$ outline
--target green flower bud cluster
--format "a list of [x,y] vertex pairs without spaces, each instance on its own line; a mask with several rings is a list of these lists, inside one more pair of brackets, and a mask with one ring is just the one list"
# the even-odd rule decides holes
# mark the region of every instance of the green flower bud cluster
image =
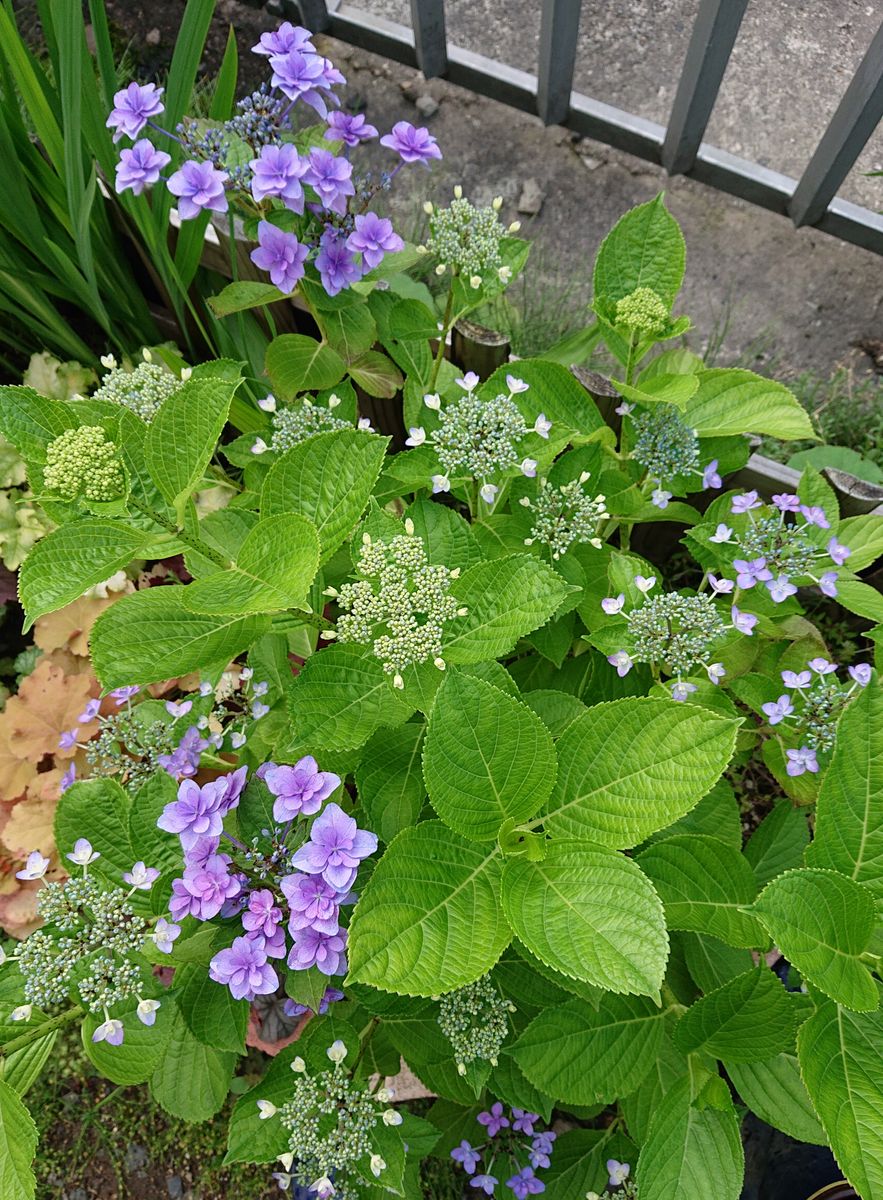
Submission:
[[123,711],[101,717],[101,727],[97,736],[85,744],[85,752],[90,777],[113,778],[133,795],[145,781],[164,768],[159,756],[172,755],[180,735],[172,735],[169,726],[160,721],[146,723],[138,717],[137,710]]
[[101,1013],[105,1007],[137,994],[141,981],[141,970],[130,958],[142,946],[148,923],[133,912],[125,892],[119,888],[105,888],[93,877],[84,875],[70,879],[65,883],[54,882],[45,885],[37,895],[37,912],[46,924],[22,943],[18,958],[27,1001],[40,1007],[63,1003],[67,998],[85,957],[95,955],[88,964],[88,973],[75,984],[85,1005],[92,1012]]
[[711,598],[705,594],[685,595],[678,593],[663,593],[647,600],[630,614],[629,625],[633,641],[632,656],[635,660],[664,665],[668,674],[677,675],[689,672],[695,665],[706,662],[713,644],[725,631],[725,625]]
[[636,1181],[628,1178],[623,1185],[612,1190],[605,1189],[601,1194],[591,1191],[586,1194],[586,1200],[638,1200],[639,1195]]
[[374,541],[365,533],[356,572],[361,578],[342,587],[339,593],[333,592],[343,613],[338,619],[336,636],[342,642],[373,643],[374,655],[382,661],[384,672],[393,674],[396,687],[404,686],[402,672],[409,666],[432,660],[439,669],[443,669],[442,640],[444,624],[467,613],[450,593],[451,582],[460,574],[442,565],[429,563],[423,541],[415,535],[413,523],[409,520],[405,524],[406,534],[394,537],[390,542]]
[[450,205],[444,209],[427,206],[430,216],[430,233],[427,243],[427,250],[439,259],[439,275],[449,269],[470,279],[474,287],[481,284],[483,276],[492,271],[500,272],[501,264],[500,242],[506,231],[498,217],[499,205],[479,208],[462,196],[462,190],[458,188]]
[[767,567],[774,575],[781,574],[798,577],[808,574],[813,569],[816,558],[827,558],[825,554],[806,534],[807,525],[786,524],[779,513],[756,518],[739,537],[739,546],[747,560],[765,558]]
[[699,464],[699,445],[696,431],[682,420],[677,410],[672,405],[658,404],[645,413],[636,414],[633,419],[637,438],[631,456],[647,470],[648,475],[663,485],[679,475],[697,472]]
[[523,497],[520,503],[532,511],[534,519],[529,538],[524,539],[526,546],[538,542],[549,547],[556,562],[575,543],[602,547],[598,532],[600,523],[609,518],[604,495],[590,496],[583,491],[583,485],[590,477],[587,471],[578,478],[557,487],[541,478],[536,498]]
[[152,421],[164,401],[180,389],[183,381],[159,364],[146,360],[141,362],[132,370],[114,364],[102,380],[101,385],[93,395],[93,399],[113,402],[127,408],[148,424]]
[[669,321],[670,313],[668,308],[656,292],[648,287],[642,286],[619,300],[616,305],[616,325],[623,326],[633,332],[645,335],[655,335],[663,332]]
[[521,457],[516,445],[529,432],[526,422],[511,395],[499,394],[491,399],[482,399],[471,391],[455,399],[439,412],[440,425],[431,435],[445,476],[469,475],[484,482],[518,464]]
[[477,1060],[487,1061],[493,1066],[497,1065],[499,1052],[509,1033],[509,1015],[515,1011],[515,1006],[501,996],[490,976],[486,975],[473,983],[441,997],[438,1024],[452,1046],[459,1074],[464,1075],[469,1064]]
[[277,410],[272,416],[273,433],[270,444],[270,449],[281,453],[317,434],[330,431],[355,428],[351,422],[335,416],[331,409],[315,403],[308,398],[304,398],[300,403]]
[[834,747],[838,721],[848,701],[848,694],[834,676],[817,678],[811,688],[803,694],[803,706],[800,714],[803,726],[802,741],[813,750],[828,751]]
[[125,491],[125,476],[116,445],[108,440],[101,426],[83,426],[64,432],[48,446],[43,480],[48,491],[57,493],[69,500],[81,497],[94,502],[111,501],[122,496]]

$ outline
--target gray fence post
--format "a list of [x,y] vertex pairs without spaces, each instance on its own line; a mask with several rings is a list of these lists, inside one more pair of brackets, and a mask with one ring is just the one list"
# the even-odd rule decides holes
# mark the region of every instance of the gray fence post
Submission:
[[417,59],[421,71],[426,79],[444,75],[448,67],[444,0],[410,0],[412,22]]
[[537,97],[537,111],[544,124],[549,125],[562,123],[568,115],[574,70],[581,4],[581,0],[544,0],[542,10],[539,53]]
[[789,212],[795,225],[814,224],[819,221],[883,115],[883,25],[881,25],[852,79],[836,111],[820,141],[795,190],[789,205]]
[[702,0],[696,19],[671,113],[662,150],[662,162],[669,174],[679,174],[689,171],[693,166],[718,93],[747,4],[747,0]]

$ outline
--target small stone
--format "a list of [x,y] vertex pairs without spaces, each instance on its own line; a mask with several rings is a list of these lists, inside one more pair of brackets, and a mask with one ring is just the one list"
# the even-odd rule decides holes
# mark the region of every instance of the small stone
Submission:
[[529,178],[524,181],[519,199],[517,203],[517,211],[522,214],[536,216],[540,212],[546,195],[535,178]]
[[428,94],[423,94],[418,96],[415,102],[415,106],[420,115],[425,119],[429,119],[439,111],[439,104],[434,97]]
[[175,1175],[168,1178],[166,1182],[167,1191],[172,1200],[179,1200],[183,1195],[183,1182],[179,1176]]
[[127,1148],[124,1157],[124,1165],[127,1172],[133,1172],[142,1170],[148,1163],[148,1153],[144,1146],[132,1143]]
[[604,160],[590,155],[581,155],[580,157],[583,164],[588,171],[593,171],[604,165]]
[[157,27],[150,29],[145,36],[145,44],[154,47],[159,46],[161,39],[161,30]]

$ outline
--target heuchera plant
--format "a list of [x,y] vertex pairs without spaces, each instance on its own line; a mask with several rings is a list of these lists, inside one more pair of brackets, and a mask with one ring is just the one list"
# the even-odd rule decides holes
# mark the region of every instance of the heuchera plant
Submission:
[[[31,487],[55,525],[22,565],[19,594],[31,622],[136,561],[184,556],[187,580],[125,594],[95,622],[90,653],[106,702],[94,701],[64,739],[80,756],[56,811],[57,863],[36,846],[20,876],[41,881],[41,927],[0,968],[4,1050],[0,1113],[20,1152],[11,1167],[25,1190],[36,1135],[21,1099],[65,1022],[79,1021],[92,1063],[118,1085],[145,1083],[168,1111],[201,1122],[221,1110],[248,1036],[285,1043],[232,1112],[227,1162],[266,1162],[282,1187],[322,1200],[420,1194],[419,1159],[449,1155],[475,1194],[568,1197],[611,1189],[643,1199],[738,1200],[744,1170],[738,1117],[743,1105],[795,1138],[830,1146],[863,1197],[883,1195],[879,896],[883,887],[883,695],[872,663],[835,664],[802,601],[819,590],[871,622],[883,620],[880,595],[858,577],[883,551],[883,519],[840,515],[832,488],[810,468],[793,493],[767,497],[727,484],[748,459],[750,435],[812,437],[809,421],[787,388],[740,369],[708,369],[689,351],[664,347],[689,325],[671,314],[684,274],[684,239],[659,197],[625,215],[598,250],[593,307],[613,359],[619,403],[608,424],[577,378],[554,361],[520,360],[482,380],[447,362],[441,333],[524,260],[524,250],[457,195],[422,251],[405,249],[391,276],[365,275],[329,300],[309,251],[299,283],[325,336],[312,350],[284,334],[267,351],[272,391],[232,408],[241,383],[239,364],[220,360],[169,373],[115,368],[92,399],[56,402],[25,386],[1,389],[0,430],[26,460]],[[359,423],[356,397],[373,362],[394,393],[401,383],[407,448]],[[733,780],[748,767],[766,772],[775,803],[745,844]],[[406,1111],[384,1083],[404,1061],[437,1098],[426,1121]],[[327,97],[330,66],[306,49],[305,31],[282,27],[301,47],[275,52]],[[401,266],[419,262],[450,274],[440,305]],[[318,189],[305,169],[289,187],[296,220],[331,221],[297,198]],[[221,481],[230,499],[223,509],[196,503]],[[551,1131],[552,1110],[573,1115],[583,1126]],[[284,189],[263,217],[288,217]]]

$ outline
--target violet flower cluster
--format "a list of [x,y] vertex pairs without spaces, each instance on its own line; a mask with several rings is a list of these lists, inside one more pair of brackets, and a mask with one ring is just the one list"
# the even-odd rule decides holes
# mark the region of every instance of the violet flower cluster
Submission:
[[[246,845],[224,829],[225,818],[239,803],[247,779],[245,766],[200,786],[192,778],[181,781],[177,800],[167,805],[156,824],[179,837],[184,857],[184,874],[173,882],[169,910],[175,923],[190,915],[203,922],[218,917],[239,917],[243,933],[211,959],[210,976],[228,987],[236,1000],[275,993],[281,980],[270,960],[285,960],[290,970],[316,969],[329,977],[346,973],[346,931],[340,924],[341,907],[355,902],[352,891],[361,861],[377,850],[377,836],[362,829],[336,802],[324,803],[342,782],[336,774],[320,771],[314,758],[307,756],[292,766],[267,763],[255,773],[274,796],[273,816],[277,826],[266,834],[273,844],[269,855]],[[323,1001],[327,1005],[341,997],[337,989],[327,989]],[[306,819],[312,819],[306,839]]]
[[836,727],[842,712],[856,693],[871,682],[873,671],[869,664],[861,663],[848,667],[849,685],[842,683],[837,676],[838,665],[818,655],[809,661],[804,671],[782,670],[781,677],[785,690],[776,700],[761,705],[770,726],[795,735],[802,744],[785,750],[787,774],[792,777],[820,771],[816,753],[832,749],[836,738]]
[[[390,221],[373,210],[375,196],[388,189],[402,166],[441,158],[441,152],[430,132],[401,120],[379,142],[398,156],[398,164],[375,180],[369,173],[355,174],[349,152],[379,135],[362,115],[345,114],[333,89],[347,80],[316,48],[308,30],[285,21],[276,31],[264,34],[253,50],[268,60],[271,81],[237,104],[233,118],[219,126],[188,120],[169,132],[155,122],[164,111],[161,86],[132,84],[117,93],[106,125],[114,130],[114,140],[129,139],[134,145],[121,151],[116,178],[116,191],[138,194],[162,181],[176,200],[181,220],[190,220],[204,213],[226,214],[233,208],[246,218],[257,219],[257,246],[250,257],[280,291],[290,295],[312,263],[327,293],[333,296],[379,266],[385,255],[404,248]],[[323,123],[326,147],[295,133],[291,117],[298,104],[311,108]],[[182,149],[183,160],[168,174],[172,155],[154,145],[156,133]]]
[[516,1107],[507,1112],[498,1100],[489,1109],[478,1114],[477,1121],[483,1127],[488,1140],[476,1146],[465,1139],[451,1151],[451,1157],[470,1177],[470,1186],[482,1195],[493,1196],[501,1182],[519,1200],[545,1192],[545,1185],[535,1172],[549,1167],[557,1135],[551,1131],[536,1131],[541,1116]]

